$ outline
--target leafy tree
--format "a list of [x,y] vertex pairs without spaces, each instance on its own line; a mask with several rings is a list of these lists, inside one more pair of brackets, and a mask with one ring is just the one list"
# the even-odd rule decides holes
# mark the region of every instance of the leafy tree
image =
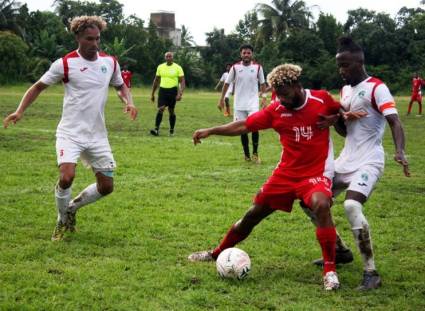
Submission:
[[206,33],[207,37],[206,41],[208,46],[202,49],[201,50],[201,55],[204,61],[211,66],[211,70],[214,76],[220,76],[224,69],[226,63],[230,63],[238,61],[240,59],[239,52],[239,48],[243,42],[241,38],[237,34],[225,35],[224,29],[218,29],[214,28],[213,32]]
[[0,76],[0,83],[9,83],[18,81],[23,79],[25,72],[27,57],[28,46],[26,44],[20,37],[13,33],[8,31],[0,31],[0,69],[1,67]]
[[324,48],[328,51],[330,55],[334,55],[336,53],[337,45],[336,47],[337,42],[337,38],[341,36],[343,32],[342,25],[336,21],[335,17],[329,14],[320,13],[316,26],[317,28],[317,34],[323,43],[324,44]]
[[253,10],[251,11],[250,11],[245,14],[243,19],[239,21],[236,27],[236,32],[242,41],[247,42],[251,42],[254,44],[254,48],[256,47],[257,35],[258,35],[257,31],[259,26],[258,16],[257,11]]

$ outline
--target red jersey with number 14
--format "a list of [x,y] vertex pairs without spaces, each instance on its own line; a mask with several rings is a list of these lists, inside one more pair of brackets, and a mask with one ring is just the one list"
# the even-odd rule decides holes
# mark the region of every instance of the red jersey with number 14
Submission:
[[280,141],[283,147],[281,159],[273,174],[284,177],[297,178],[301,179],[319,176],[325,176],[332,179],[334,172],[334,167],[333,146],[331,141],[329,128],[321,130],[316,126],[319,119],[319,115],[329,115],[338,113],[340,108],[340,104],[334,100],[328,92],[320,90],[310,90],[306,89],[306,99],[304,104],[296,109],[292,110],[286,108],[277,101],[274,102],[265,109],[253,114],[247,118],[246,123],[247,128],[251,131],[256,131],[264,129],[273,128],[280,136]]

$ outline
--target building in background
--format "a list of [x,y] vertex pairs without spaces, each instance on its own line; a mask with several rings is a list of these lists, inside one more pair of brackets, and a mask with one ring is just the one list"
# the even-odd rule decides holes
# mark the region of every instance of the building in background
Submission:
[[164,38],[170,39],[175,46],[181,46],[181,29],[176,28],[175,21],[175,15],[173,12],[165,11],[158,11],[150,14],[150,19],[152,23],[156,26],[158,31],[158,35]]

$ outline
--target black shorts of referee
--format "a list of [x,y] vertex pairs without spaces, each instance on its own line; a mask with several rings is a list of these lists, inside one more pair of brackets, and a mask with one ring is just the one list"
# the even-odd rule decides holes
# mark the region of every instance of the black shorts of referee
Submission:
[[176,104],[176,97],[178,92],[178,88],[177,87],[169,88],[161,88],[160,86],[158,96],[158,108],[161,107],[166,106],[172,109],[174,109]]

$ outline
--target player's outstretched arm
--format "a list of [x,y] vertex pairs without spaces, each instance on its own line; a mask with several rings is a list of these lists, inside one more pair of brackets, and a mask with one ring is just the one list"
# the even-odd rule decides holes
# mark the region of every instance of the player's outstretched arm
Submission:
[[243,134],[249,132],[245,124],[245,120],[240,120],[223,125],[206,129],[200,129],[195,131],[193,135],[193,141],[195,145],[201,143],[201,139],[207,138],[208,136],[212,135],[231,136],[235,136]]
[[405,151],[404,153],[405,145],[405,137],[403,128],[399,118],[397,114],[392,114],[385,117],[391,129],[393,140],[396,150],[394,158],[395,161],[403,166],[403,172],[406,177],[410,177],[410,173],[407,160],[405,157]]
[[18,107],[15,112],[7,116],[3,121],[4,128],[8,127],[10,123],[16,124],[23,116],[24,112],[27,108],[27,107],[31,105],[43,90],[44,90],[49,86],[39,81],[38,81],[29,88],[25,93]]
[[116,87],[117,93],[120,99],[125,105],[124,109],[124,113],[129,113],[132,120],[135,120],[137,116],[138,112],[137,108],[134,105],[131,93],[129,88],[124,84],[120,85],[122,86]]

